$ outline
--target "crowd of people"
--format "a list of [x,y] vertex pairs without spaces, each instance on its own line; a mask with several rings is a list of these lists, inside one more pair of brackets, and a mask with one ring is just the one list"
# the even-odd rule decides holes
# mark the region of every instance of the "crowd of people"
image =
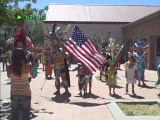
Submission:
[[[68,61],[70,56],[61,48],[58,43],[50,45],[52,46],[48,49],[45,49],[43,53],[39,53],[32,49],[26,49],[25,36],[22,34],[17,37],[15,43],[15,47],[11,53],[8,56],[6,61],[3,65],[4,71],[6,66],[7,74],[11,81],[11,98],[12,116],[12,120],[18,120],[19,109],[23,110],[22,111],[23,117],[24,120],[30,120],[30,112],[29,114],[31,103],[31,94],[30,83],[32,78],[38,77],[38,68],[40,63],[44,67],[41,69],[45,72],[44,76],[46,80],[55,78],[55,84],[56,90],[53,94],[57,95],[61,94],[60,90],[61,86],[65,89],[65,93],[68,94],[69,92],[69,87],[71,86],[70,81],[69,65],[70,61]],[[136,95],[134,87],[138,79],[138,85],[146,85],[144,82],[144,73],[146,66],[146,58],[143,49],[139,48],[136,53],[133,51],[128,52],[128,61],[125,62],[124,66],[125,70],[126,84],[126,94],[128,94],[128,88],[130,83],[132,86],[132,95]],[[100,80],[102,80],[102,76],[104,76],[109,88],[109,95],[116,94],[115,90],[117,83],[117,70],[120,70],[120,66],[122,63],[122,56],[121,54],[117,56],[115,51],[112,55],[111,52],[101,51],[103,55],[106,59],[103,65],[99,68],[100,72]],[[78,62],[78,66],[71,71],[77,70],[78,83],[79,93],[80,96],[84,95],[85,97],[89,87],[89,94],[93,93],[92,92],[92,80],[93,74],[89,73],[83,64],[79,63]],[[158,81],[157,84],[158,86],[160,84]],[[157,75],[160,75],[159,71]],[[7,65],[8,61],[9,65]]]

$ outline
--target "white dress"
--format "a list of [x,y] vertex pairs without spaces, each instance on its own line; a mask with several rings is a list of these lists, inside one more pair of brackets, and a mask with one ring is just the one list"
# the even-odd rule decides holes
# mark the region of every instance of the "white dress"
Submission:
[[136,63],[131,65],[132,64],[128,64],[126,63],[124,67],[125,67],[125,69],[127,72],[127,79],[126,77],[127,83],[131,84],[135,84],[136,83],[135,72],[137,70],[137,66]]

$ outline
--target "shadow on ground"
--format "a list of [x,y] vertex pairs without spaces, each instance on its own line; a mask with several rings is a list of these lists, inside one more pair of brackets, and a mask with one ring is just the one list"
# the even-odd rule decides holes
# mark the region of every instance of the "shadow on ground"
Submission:
[[56,102],[59,103],[69,103],[70,101],[70,99],[68,99],[72,96],[71,95],[70,93],[62,93],[64,94],[56,95],[56,96],[51,98],[51,100]]
[[134,94],[136,95],[128,94],[130,97],[140,99],[146,99],[142,96],[140,96],[136,94]]
[[78,95],[73,97],[77,97],[88,98],[98,99],[98,98],[102,99],[106,99],[105,98],[98,96],[92,93],[88,93],[84,96],[85,95]]
[[115,98],[118,99],[123,99],[125,98],[121,98],[123,97],[117,94],[111,94],[110,96]]
[[143,85],[139,85],[139,87],[144,88],[151,89],[155,89],[155,87],[153,86]]
[[[11,102],[5,102],[2,100],[0,100],[0,110],[1,110],[0,114],[0,118],[3,120],[11,120]],[[52,112],[46,111],[46,109],[36,110],[32,108],[30,110],[30,119],[36,118],[38,115],[35,114],[38,113],[42,113],[55,114]],[[22,117],[24,116],[20,115],[19,116],[19,120],[22,120]]]
[[96,106],[105,105],[109,103],[110,102],[103,103],[97,104],[99,103],[95,103],[81,102],[71,102],[70,104],[76,105],[84,107],[92,107]]

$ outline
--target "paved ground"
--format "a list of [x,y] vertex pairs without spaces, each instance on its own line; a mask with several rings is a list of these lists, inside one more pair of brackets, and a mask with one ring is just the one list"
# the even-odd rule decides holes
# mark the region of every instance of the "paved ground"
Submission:
[[[116,89],[116,96],[110,96],[109,93],[108,87],[105,82],[101,82],[94,77],[99,75],[98,71],[94,74],[93,81],[92,94],[88,94],[84,97],[80,97],[78,94],[78,84],[77,77],[75,77],[77,72],[70,72],[71,80],[71,87],[69,88],[70,94],[64,94],[64,90],[62,87],[61,91],[61,95],[56,96],[52,94],[54,93],[56,89],[55,90],[54,84],[55,80],[54,79],[50,80],[47,80],[44,87],[42,91],[41,92],[41,88],[45,80],[44,77],[45,77],[44,72],[40,67],[39,72],[39,73],[37,78],[32,80],[31,84],[32,96],[32,108],[31,112],[33,120],[107,120],[112,120],[116,119],[114,117],[107,106],[107,104],[111,104],[109,102],[120,100],[124,100],[147,99],[160,99],[156,96],[160,91],[160,89],[156,89],[154,86],[155,82],[157,79],[157,75],[156,71],[152,71],[146,70],[145,73],[146,78],[145,76],[147,86],[145,87],[139,87],[135,84],[135,90],[136,96],[131,95],[131,86],[128,87],[130,87],[129,91],[129,95],[125,95],[125,86],[124,69],[122,64],[121,68],[123,69],[118,71],[118,75],[121,79],[122,80],[118,80],[118,85]],[[10,110],[10,79],[7,78],[6,72],[2,72],[2,68],[1,71],[1,78],[1,98],[0,103],[1,101],[1,108],[2,112],[1,113],[1,118],[5,120],[10,118],[9,114]],[[72,69],[75,67],[73,64]]]

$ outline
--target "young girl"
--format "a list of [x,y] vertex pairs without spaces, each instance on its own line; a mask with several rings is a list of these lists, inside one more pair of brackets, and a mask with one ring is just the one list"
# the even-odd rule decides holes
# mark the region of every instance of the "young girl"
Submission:
[[[31,91],[29,82],[28,77],[29,79],[29,73],[33,78],[35,77],[33,71],[34,64],[28,63],[28,62],[26,58],[25,51],[22,49],[18,48],[13,51],[11,59],[12,60],[11,64],[7,67],[7,75],[11,80],[11,106],[12,110],[11,117],[12,115],[12,120],[18,120],[19,116],[19,113],[22,114],[23,114],[23,120],[30,120],[30,116],[31,98]],[[22,111],[22,113],[21,113],[18,111]]]
[[115,89],[117,82],[116,78],[117,72],[117,68],[116,70],[115,63],[113,61],[109,60],[109,65],[110,67],[108,69],[108,80],[109,92],[110,96],[111,94],[111,88],[113,88],[113,94],[115,94]]
[[129,62],[126,62],[124,66],[125,68],[125,76],[127,81],[126,86],[126,94],[128,94],[128,84],[132,84],[132,94],[135,95],[134,88],[134,84],[136,84],[137,69],[137,66],[133,56],[129,56],[128,61]]

